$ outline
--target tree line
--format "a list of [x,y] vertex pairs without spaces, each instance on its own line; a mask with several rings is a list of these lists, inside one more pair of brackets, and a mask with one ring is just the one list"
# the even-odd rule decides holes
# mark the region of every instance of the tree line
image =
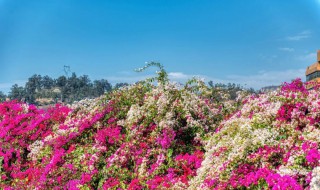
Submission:
[[241,91],[245,91],[249,94],[253,94],[258,93],[261,91],[257,91],[252,88],[247,89],[240,85],[241,84],[230,83],[226,84],[222,83],[213,83],[213,81],[209,81],[208,84],[208,86],[212,89],[212,93],[215,99],[219,100],[221,98],[219,94],[219,92],[223,92],[223,94],[228,94],[231,101],[236,99],[238,95],[237,93]]
[[[12,85],[10,92],[6,95],[0,91],[0,102],[6,100],[7,98],[11,99],[15,99],[32,104],[39,105],[43,105],[56,103],[60,102],[67,103],[71,103],[86,98],[93,98],[98,97],[102,95],[106,92],[128,85],[128,83],[117,83],[116,85],[112,86],[107,80],[103,79],[91,81],[88,75],[83,75],[78,77],[74,72],[70,77],[62,76],[55,79],[48,76],[47,75],[43,76],[36,74],[30,77],[27,81],[24,86],[20,86],[16,84]],[[212,90],[213,95],[215,99],[219,100],[221,92],[224,94],[229,94],[231,100],[235,100],[237,96],[237,92],[242,91],[244,88],[238,84],[230,83],[226,84],[218,83],[214,83],[209,80],[208,85]],[[250,88],[245,90],[250,93],[257,93],[254,89]]]
[[74,72],[70,77],[62,76],[56,78],[52,78],[49,76],[43,76],[36,74],[30,77],[27,81],[24,86],[20,86],[15,84],[11,87],[10,92],[6,95],[0,91],[0,101],[3,101],[7,98],[11,99],[15,99],[32,104],[41,105],[50,104],[59,102],[70,103],[86,98],[93,98],[98,97],[105,93],[118,88],[128,85],[127,83],[117,83],[114,87],[105,79],[95,80],[91,81],[87,75],[83,75],[78,77]]

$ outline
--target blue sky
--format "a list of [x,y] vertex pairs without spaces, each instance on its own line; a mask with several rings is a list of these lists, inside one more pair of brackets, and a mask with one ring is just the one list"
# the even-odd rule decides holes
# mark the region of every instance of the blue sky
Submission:
[[21,85],[34,73],[56,77],[64,74],[63,65],[69,65],[72,71],[80,75],[87,74],[92,79],[105,78],[112,83],[121,82],[134,82],[152,74],[154,70],[144,73],[134,73],[134,69],[144,66],[146,61],[157,61],[162,63],[173,80],[182,81],[193,76],[199,76],[207,81],[212,80],[216,82],[234,82],[250,87],[258,88],[268,85],[276,85],[300,76],[304,79],[305,67],[315,62],[316,58],[316,50],[320,48],[320,0],[198,0],[100,0],[45,0],[0,0],[0,91],[8,92],[12,84],[17,83]]

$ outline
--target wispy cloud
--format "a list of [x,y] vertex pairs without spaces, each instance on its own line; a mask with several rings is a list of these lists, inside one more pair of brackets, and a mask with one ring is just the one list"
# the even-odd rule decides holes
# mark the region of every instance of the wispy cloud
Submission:
[[[294,79],[299,78],[300,78],[304,79],[304,75],[305,69],[298,69],[294,70],[292,69],[288,69],[290,70],[276,71],[260,71],[251,75],[228,75],[225,77],[218,77],[218,78],[202,75],[190,75],[179,72],[178,76],[181,76],[176,78],[176,81],[183,82],[184,82],[188,79],[192,78],[194,76],[201,78],[205,80],[205,82],[213,81],[215,83],[232,83],[239,84],[247,88],[261,89],[262,87],[274,85],[280,85],[284,82],[289,82]],[[171,79],[175,81],[173,78]]]
[[293,52],[296,50],[294,48],[284,47],[280,47],[282,48],[278,48],[278,50],[286,52]]
[[278,60],[278,55],[274,54],[273,55],[259,54],[258,57],[259,55],[259,60],[260,58],[262,62],[268,63],[272,63],[276,61],[277,58]]
[[[122,71],[124,72],[119,72],[117,76],[113,76],[103,77],[105,78],[112,84],[120,83],[121,82],[125,82],[130,84],[134,83],[138,81],[145,80],[145,79],[154,77],[157,75],[154,73],[148,73],[144,74],[140,73],[126,72]],[[191,75],[180,72],[170,72],[169,71],[168,76],[171,81],[183,83],[190,79],[194,77],[201,77],[198,75]]]
[[[304,79],[304,75],[305,69],[299,69],[295,70],[289,69],[291,70],[275,71],[260,71],[251,75],[229,75],[225,77],[217,77],[217,78],[209,76],[203,75],[194,75],[188,74],[181,72],[169,72],[168,75],[171,81],[175,82],[184,83],[188,80],[194,77],[204,79],[205,82],[213,81],[215,83],[232,83],[239,84],[247,88],[259,89],[266,86],[276,85],[280,85],[284,82],[289,82],[293,79],[300,78]],[[156,75],[146,75],[134,76],[124,75],[122,76],[120,75],[116,77],[106,77],[112,83],[122,82],[133,83],[144,79],[149,78]]]
[[295,35],[291,36],[288,36],[287,35],[286,40],[291,41],[298,41],[309,38],[310,36],[311,38],[311,31],[307,30],[303,31]]
[[266,86],[275,85],[280,85],[284,82],[289,82],[293,79],[300,78],[304,79],[304,75],[305,69],[299,69],[295,70],[289,69],[291,70],[277,71],[261,71],[255,74],[249,75],[235,75],[227,76],[227,80],[239,84],[244,85],[247,87],[251,87],[257,89],[259,89]]
[[185,74],[181,72],[172,72],[168,73],[169,78],[174,79],[181,79],[179,80],[183,79],[187,79],[190,78],[190,75]]
[[138,76],[130,75],[123,76],[119,75],[120,76],[114,76],[104,77],[112,84],[113,84],[125,82],[131,84],[139,81],[144,80],[148,78],[154,77],[156,75],[142,75]]

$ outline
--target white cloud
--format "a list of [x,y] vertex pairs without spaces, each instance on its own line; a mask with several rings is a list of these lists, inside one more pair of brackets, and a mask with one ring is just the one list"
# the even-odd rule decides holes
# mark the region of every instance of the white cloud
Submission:
[[245,86],[246,87],[251,87],[257,89],[259,89],[266,86],[275,85],[280,85],[284,82],[289,82],[293,79],[300,78],[304,80],[304,75],[305,69],[298,69],[296,70],[273,71],[262,71],[252,75],[237,75],[227,76],[228,81],[232,81],[233,83],[237,83]]
[[291,52],[295,51],[294,48],[282,47],[283,48],[278,48],[280,51]]
[[132,76],[128,75],[124,76],[118,75],[120,76],[116,76],[104,77],[112,84],[117,84],[115,83],[125,82],[131,84],[139,81],[144,80],[148,78],[154,77],[156,75],[141,75],[135,76],[137,75],[130,75]]
[[300,40],[309,38],[311,35],[311,31],[307,30],[304,31],[299,33],[293,36],[290,36],[286,37],[286,40],[291,41],[300,41]]
[[185,74],[181,72],[171,72],[169,73],[168,74],[169,78],[172,79],[186,79],[190,78],[190,76]]

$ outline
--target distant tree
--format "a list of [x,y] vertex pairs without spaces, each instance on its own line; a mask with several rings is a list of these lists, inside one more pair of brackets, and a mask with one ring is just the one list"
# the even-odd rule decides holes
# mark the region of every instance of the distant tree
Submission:
[[42,79],[41,75],[36,75],[36,74],[31,77],[30,77],[25,85],[26,97],[26,102],[35,104],[36,95],[36,92],[39,92],[41,89],[41,83]]
[[28,80],[26,84],[27,87],[28,85],[28,88],[31,88],[27,90],[37,91],[35,90],[40,91],[42,87],[41,85],[42,83],[42,79],[41,75],[34,74],[36,75],[31,76]]
[[55,82],[52,78],[47,75],[43,77],[42,76],[41,85],[44,89],[50,89],[54,87]]
[[57,78],[56,81],[56,85],[60,90],[60,101],[64,101],[64,100],[67,95],[68,88],[65,86],[67,86],[67,82],[68,82],[66,77],[65,76],[61,76]]
[[67,81],[67,86],[66,84],[64,92],[67,97],[68,97],[68,101],[71,102],[75,100],[77,100],[78,93],[79,87],[79,80],[74,72],[73,72],[71,77],[69,77]]
[[214,85],[213,81],[209,81],[208,83],[209,87],[212,87],[210,88],[214,87]]
[[7,96],[1,91],[0,92],[0,102],[2,102],[6,100]]
[[114,87],[114,89],[118,89],[122,87],[130,85],[127,83],[116,83]]
[[233,83],[224,84],[222,83],[218,83],[214,84],[213,81],[209,81],[208,84],[209,86],[212,90],[212,98],[218,100],[218,101],[221,99],[220,95],[221,93],[219,92],[222,92],[229,95],[231,100],[235,100],[237,97],[237,92],[242,91],[248,91],[250,94],[252,91],[252,89],[248,90],[245,90],[241,85]]
[[248,90],[247,88],[248,93],[253,94],[257,94],[259,92],[257,91],[253,88],[249,88]]
[[77,90],[79,86],[79,79],[78,79],[76,74],[73,72],[71,77],[68,78],[68,84],[72,90],[73,92],[76,88]]
[[11,87],[11,91],[9,92],[9,96],[7,96],[11,99],[18,99],[16,100],[20,101],[25,98],[26,94],[26,92],[24,88],[20,86],[19,86],[16,84],[15,84]]
[[79,100],[87,97],[94,97],[94,95],[93,84],[92,84],[90,79],[87,75],[83,75],[78,78],[78,83],[79,87],[78,91],[78,95],[77,97]]
[[89,75],[82,75],[84,76],[80,76],[79,79],[79,86],[80,88],[90,86],[91,85],[91,81],[89,77],[87,76]]
[[96,96],[100,96],[106,92],[107,92],[112,90],[112,86],[111,85],[107,80],[103,79],[99,80],[95,80],[93,83],[93,86],[95,94],[94,95]]
[[66,86],[67,82],[67,78],[65,76],[61,76],[56,79],[56,84],[58,87],[62,87]]
[[[92,83],[88,75],[78,76],[73,72],[70,77],[61,76],[56,79],[52,78],[47,75],[43,76],[35,74],[29,78],[24,87],[20,87],[17,85],[13,85],[8,97],[14,99],[22,100],[29,103],[36,104],[38,103],[43,104],[44,101],[51,102],[56,102],[59,100],[66,103],[71,103],[74,101],[78,101],[85,98],[94,98],[102,95],[106,92],[110,91],[113,89],[111,84],[105,79],[95,80]],[[128,83],[116,83],[115,89],[128,85]],[[0,98],[2,97],[0,93]]]

